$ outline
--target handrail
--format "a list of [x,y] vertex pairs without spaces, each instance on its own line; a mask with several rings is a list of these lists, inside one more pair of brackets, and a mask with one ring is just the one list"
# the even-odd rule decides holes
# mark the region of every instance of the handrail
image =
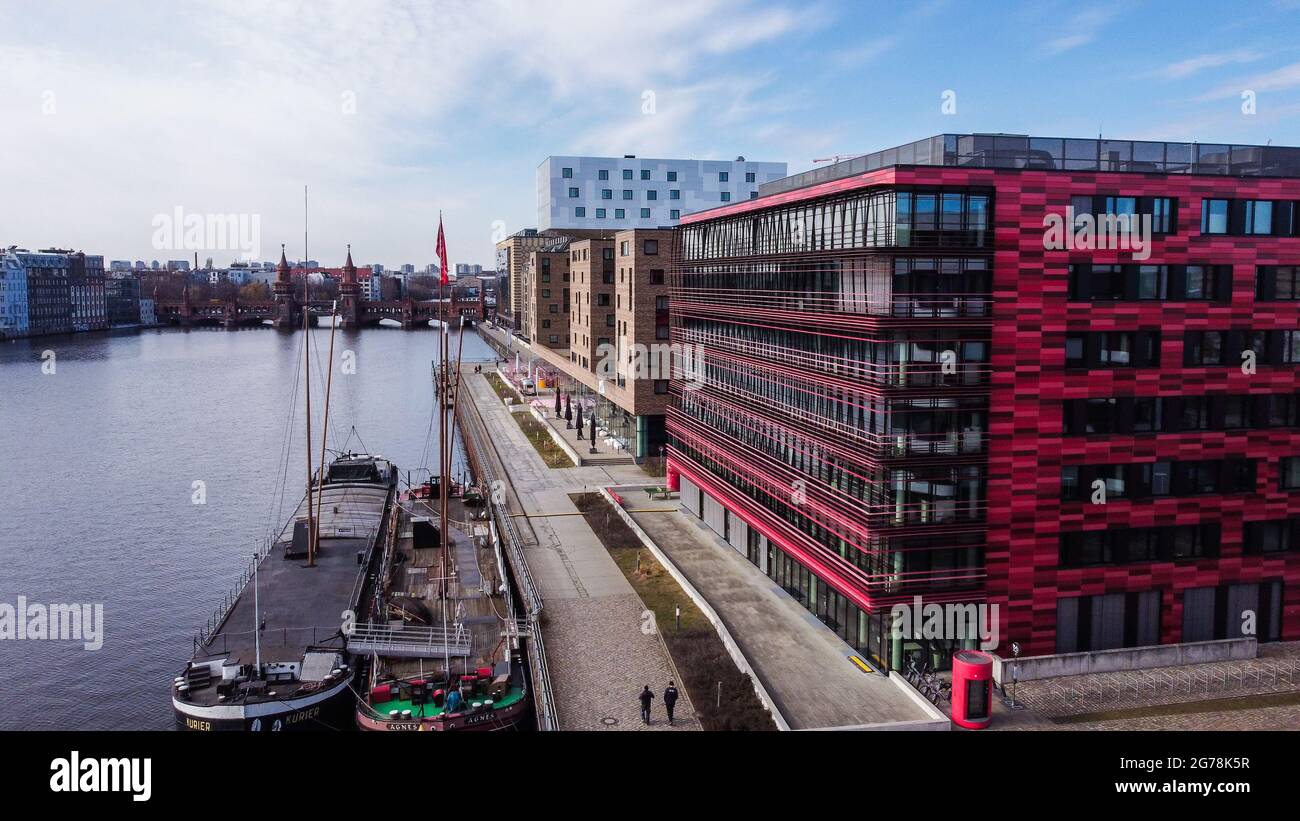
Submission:
[[[496,526],[493,535],[502,542],[510,556],[510,563],[525,600],[527,623],[530,629],[529,656],[535,693],[539,729],[543,731],[558,730],[557,714],[549,669],[540,622],[543,609],[543,601],[522,550],[523,540],[510,513],[498,505],[489,491],[484,502]],[[473,416],[466,410],[460,427],[467,437],[465,444],[466,454],[480,479],[485,480],[491,489],[499,480],[487,457],[488,451],[481,432],[487,428],[472,395],[467,395],[468,406],[473,408]],[[460,415],[466,403],[458,401],[455,412]]]

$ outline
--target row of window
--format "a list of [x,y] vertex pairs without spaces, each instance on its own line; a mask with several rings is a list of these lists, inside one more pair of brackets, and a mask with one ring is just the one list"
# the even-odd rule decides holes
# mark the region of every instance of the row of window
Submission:
[[990,241],[991,195],[984,191],[920,189],[876,190],[768,208],[755,213],[721,218],[685,227],[682,231],[683,258],[688,260],[901,246],[933,247],[940,246],[985,248]]
[[[562,178],[571,180],[574,176],[574,169],[570,167],[562,167]],[[652,172],[648,169],[640,169],[639,178],[645,181],[652,180]],[[678,171],[666,171],[665,180],[669,182],[678,181]],[[598,180],[610,180],[609,169],[598,169]],[[622,169],[622,179],[627,180],[634,179],[633,169]],[[756,181],[756,172],[746,172],[744,176],[746,182],[752,183]],[[718,182],[729,182],[729,172],[718,172]]]
[[1202,200],[1201,234],[1249,236],[1296,236],[1300,227],[1297,218],[1297,202],[1277,200],[1219,199],[1206,198]]
[[[1155,645],[1161,640],[1162,589],[1059,598],[1057,602],[1057,653],[1069,653]],[[1238,638],[1248,635],[1260,641],[1278,641],[1281,637],[1283,589],[1281,581],[1267,580],[1262,582],[1236,583],[1185,589],[1182,594],[1182,626],[1180,642],[1194,642]]]
[[1082,223],[1084,215],[1124,216],[1142,218],[1151,217],[1151,230],[1153,234],[1170,234],[1176,232],[1177,222],[1176,218],[1177,206],[1176,199],[1165,197],[1102,195],[1084,195],[1071,197],[1071,207],[1074,214],[1076,227]]
[[[1158,498],[1163,497],[1254,492],[1257,482],[1257,461],[1249,459],[1230,458],[1215,460],[1164,460],[1152,462],[1099,465],[1069,465],[1061,467],[1061,497],[1062,501],[1092,501],[1096,492],[1093,484],[1099,480],[1104,483],[1104,500]],[[1290,470],[1284,463],[1283,474],[1283,488]],[[1300,480],[1300,471],[1294,477]]]
[[[585,218],[587,215],[587,207],[579,206],[573,209],[573,214],[575,218]],[[603,208],[595,208],[595,219],[606,219],[608,214],[607,209]],[[652,213],[650,208],[641,208],[638,216],[642,219],[647,219],[651,218]],[[621,208],[615,210],[614,219],[621,220],[626,219],[626,210]],[[673,220],[679,220],[681,215],[680,209],[671,209],[669,218]]]
[[1063,433],[1067,435],[1149,433],[1219,430],[1263,429],[1300,426],[1300,395],[1290,393],[1266,395],[1215,395],[1160,397],[1119,397],[1064,400]]
[[[1231,297],[1232,266],[1226,265],[1100,264],[1078,263],[1069,265],[1069,298],[1076,300],[1107,301],[1166,300],[1205,300],[1228,301]],[[1300,266],[1263,265],[1256,268],[1255,299],[1268,301],[1300,301]]]
[[1205,523],[1197,525],[1117,528],[1060,534],[1059,563],[1061,567],[1071,568],[1143,562],[1192,560],[1218,557],[1220,550],[1220,527],[1218,523]]
[[1232,268],[1226,265],[1102,264],[1079,263],[1069,265],[1069,298],[1075,300],[1209,300],[1228,301],[1231,296]]
[[1189,331],[1184,338],[1184,364],[1189,367],[1210,366],[1227,366],[1240,367],[1253,354],[1256,365],[1280,365],[1300,363],[1300,330],[1253,331],[1248,329],[1232,329],[1224,331]]
[[[1185,334],[1183,364],[1188,367],[1241,366],[1253,357],[1254,365],[1284,365],[1300,363],[1300,330],[1253,331],[1248,329],[1232,329],[1221,331],[1190,331]],[[1139,330],[1134,331],[1072,332],[1066,334],[1065,345],[1066,367],[1096,369],[1158,366],[1160,361],[1160,330]]]

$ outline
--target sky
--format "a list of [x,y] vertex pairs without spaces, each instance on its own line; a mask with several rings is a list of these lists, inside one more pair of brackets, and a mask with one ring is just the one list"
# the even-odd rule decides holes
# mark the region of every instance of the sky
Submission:
[[786,161],[792,174],[813,167],[815,159],[869,152],[939,133],[1000,132],[1038,135],[1300,145],[1300,0],[1225,2],[860,2],[828,0],[501,0],[398,2],[359,0],[96,2],[0,2],[0,246],[77,248],[113,259],[193,259],[183,223],[231,213],[244,219],[244,238],[219,233],[198,255],[224,265],[256,244],[256,258],[303,258],[305,185],[309,194],[307,254],[325,265],[340,265],[350,242],[356,264],[433,262],[439,213],[445,221],[450,262],[493,266],[493,236],[536,225],[536,167],[551,153]]

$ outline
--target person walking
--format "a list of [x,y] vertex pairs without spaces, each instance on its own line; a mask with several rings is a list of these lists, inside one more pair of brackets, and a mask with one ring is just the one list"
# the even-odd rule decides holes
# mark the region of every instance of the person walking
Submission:
[[647,684],[643,690],[639,695],[639,699],[641,703],[641,715],[644,723],[650,724],[651,704],[655,696]]
[[670,681],[668,686],[663,693],[663,700],[670,726],[673,725],[673,719],[674,707],[677,701],[679,694],[674,682]]

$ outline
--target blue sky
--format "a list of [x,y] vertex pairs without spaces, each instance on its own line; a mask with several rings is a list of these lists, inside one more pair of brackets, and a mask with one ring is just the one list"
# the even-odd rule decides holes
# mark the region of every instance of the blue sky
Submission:
[[[866,152],[941,132],[997,131],[1051,135],[1300,145],[1300,0],[1239,3],[1177,2],[891,3],[734,0],[559,2],[232,2],[16,3],[0,2],[0,162],[6,189],[0,197],[0,244],[74,246],[116,258],[191,258],[193,252],[154,248],[154,218],[164,213],[257,215],[262,258],[271,259],[285,241],[291,257],[302,254],[302,185],[311,189],[311,257],[336,265],[350,241],[358,263],[431,262],[439,211],[445,215],[451,261],[491,264],[493,226],[510,231],[535,225],[535,167],[548,154],[601,154],[788,161],[792,173],[811,167],[813,158]],[[956,113],[941,112],[944,91],[955,92]],[[1254,91],[1255,113],[1242,113],[1244,91]],[[654,113],[642,113],[646,91],[654,92]],[[222,264],[234,253],[202,250]]]

